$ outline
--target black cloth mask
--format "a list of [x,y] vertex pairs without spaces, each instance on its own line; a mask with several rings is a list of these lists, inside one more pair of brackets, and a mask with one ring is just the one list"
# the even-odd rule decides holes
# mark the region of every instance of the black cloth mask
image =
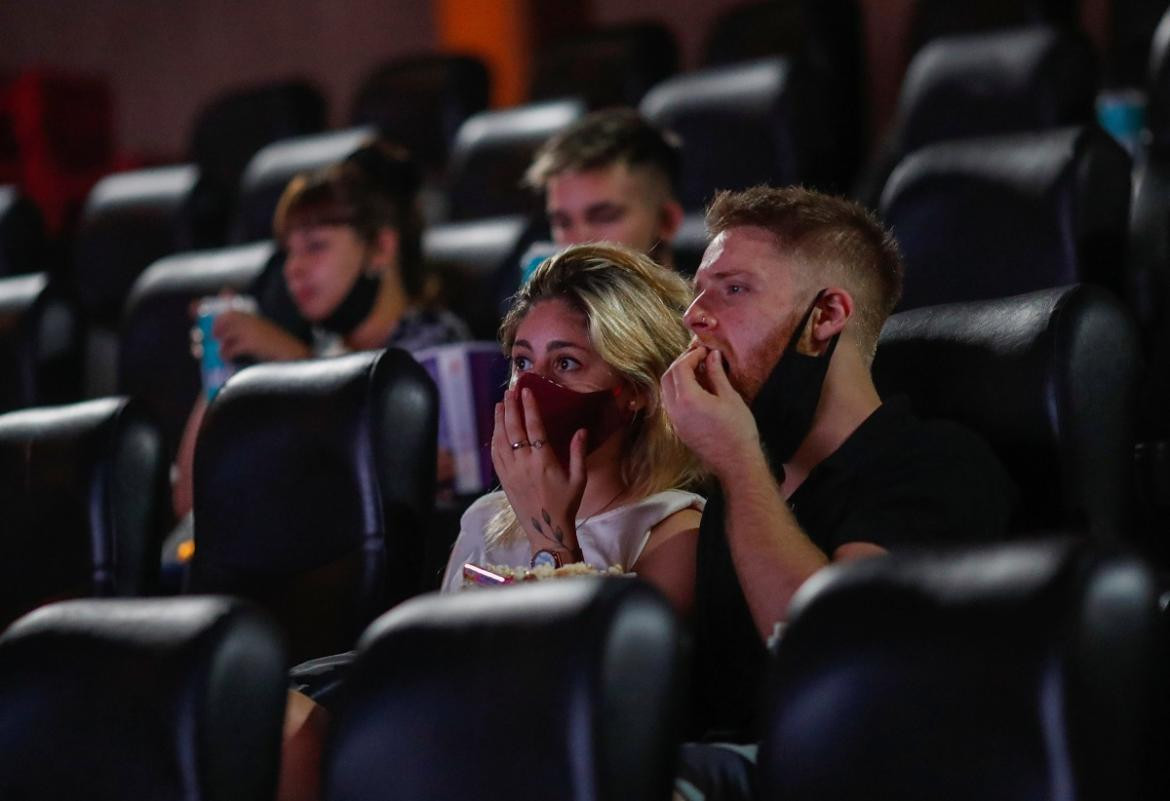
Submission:
[[751,406],[761,440],[777,479],[783,481],[783,464],[791,459],[809,432],[820,398],[826,374],[840,334],[834,335],[824,353],[818,357],[800,353],[797,348],[819,300],[825,293],[820,290],[794,331],[781,357],[760,389]]
[[330,315],[320,322],[321,326],[330,331],[344,336],[349,334],[370,315],[374,307],[381,284],[381,278],[369,275],[363,266],[350,290]]

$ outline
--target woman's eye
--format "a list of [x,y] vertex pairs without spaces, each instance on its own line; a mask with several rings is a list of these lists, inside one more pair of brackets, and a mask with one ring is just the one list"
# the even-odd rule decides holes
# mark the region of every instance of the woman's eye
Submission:
[[526,357],[520,356],[515,356],[512,361],[515,372],[522,372],[530,368],[530,362]]
[[566,371],[575,369],[579,366],[579,362],[569,357],[561,357],[556,360],[556,365],[559,370]]

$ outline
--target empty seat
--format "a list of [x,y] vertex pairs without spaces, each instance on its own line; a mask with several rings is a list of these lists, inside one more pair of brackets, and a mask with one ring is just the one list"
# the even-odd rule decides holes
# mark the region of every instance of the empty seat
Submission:
[[81,352],[76,308],[52,283],[45,272],[0,278],[0,412],[25,407],[78,400],[80,396]]
[[364,78],[355,95],[350,114],[350,124],[358,126],[374,125],[384,138],[403,145],[431,175],[443,175],[458,131],[465,120],[489,106],[490,78],[487,68],[479,58],[467,55],[434,54],[394,60],[379,66]]
[[89,195],[77,235],[70,283],[76,296],[83,321],[85,341],[85,396],[98,397],[116,392],[117,331],[125,301],[135,279],[150,264],[163,256],[192,247],[192,208],[199,171],[193,164],[113,174],[101,180]]
[[0,628],[32,607],[54,599],[85,596],[146,594],[154,590],[157,581],[161,527],[166,507],[167,468],[157,430],[130,401],[112,398],[71,405],[23,410],[0,415],[0,547]]
[[652,86],[676,72],[678,67],[678,50],[673,34],[661,23],[645,21],[577,30],[541,44],[536,50],[529,95],[533,101],[573,96],[581,98],[590,110],[613,106],[635,106]]
[[394,603],[416,592],[424,579],[425,538],[435,492],[438,413],[436,388],[425,370],[404,351],[393,349],[322,360],[261,364],[243,370],[228,381],[209,408],[196,447],[194,470],[195,553],[192,561],[191,588],[194,592],[225,592],[252,598],[270,610],[289,634],[291,657],[297,662],[350,649],[364,626]]
[[0,278],[12,275],[32,273],[49,269],[46,260],[48,255],[47,251],[43,219],[35,204],[14,185],[0,185]]
[[683,140],[678,197],[686,210],[701,210],[719,189],[741,189],[763,183],[780,186],[801,183],[825,185],[830,168],[824,147],[830,139],[824,119],[806,92],[811,87],[793,62],[776,57],[732,66],[712,68],[672,78],[656,86],[643,100],[639,109],[652,122],[677,134]]
[[892,175],[882,196],[881,211],[901,245],[906,266],[902,309],[945,302],[999,297],[1082,281],[1100,284],[1128,297],[1125,251],[1130,195],[1130,161],[1124,150],[1102,130],[1094,126],[933,144],[907,157]]
[[222,243],[233,215],[239,180],[252,156],[265,145],[284,139],[325,130],[327,124],[325,100],[318,89],[302,80],[289,80],[234,90],[216,97],[201,109],[194,124],[190,144],[190,158],[200,167],[202,178],[199,188],[200,229],[218,233],[217,241],[200,242],[203,246]]
[[270,801],[275,790],[286,689],[282,648],[272,625],[255,611],[225,598],[185,598],[177,599],[69,601],[38,610],[13,625],[0,640],[0,796],[9,799],[120,801],[127,799],[183,799],[187,801]]
[[256,281],[274,254],[273,243],[266,242],[217,250],[176,254],[157,261],[141,274],[130,291],[119,339],[119,392],[135,397],[158,423],[168,457],[173,458],[184,426],[201,386],[199,363],[191,356],[190,331],[194,323],[191,314],[192,303],[203,297],[216,295],[226,288],[243,294]]
[[680,681],[680,627],[664,599],[639,581],[620,579],[579,579],[448,595],[428,595],[406,603],[377,620],[363,636],[326,753],[325,796],[356,801],[383,798],[388,785],[400,801],[468,798],[522,801],[529,799],[667,799],[676,755]]
[[1159,583],[1148,564],[1123,553],[1060,540],[935,553],[903,554],[836,565],[810,580],[794,600],[790,621],[777,650],[770,722],[760,752],[760,797],[800,801],[859,801],[872,799],[980,801],[1004,799],[1107,801],[1165,797],[1166,788],[1156,774],[1164,760],[1164,629],[1158,605]]
[[451,156],[448,186],[450,220],[480,219],[536,211],[537,203],[534,193],[522,185],[522,180],[535,152],[546,139],[583,116],[586,107],[578,100],[559,100],[479,113],[468,119],[459,130]]
[[1098,83],[1096,57],[1085,35],[1042,25],[981,33],[941,37],[926,45],[912,60],[902,85],[896,117],[881,151],[853,193],[863,202],[875,208],[891,171],[909,153],[935,142],[987,135],[1040,130],[1092,123]]
[[522,214],[482,220],[448,223],[429,227],[424,233],[422,245],[425,258],[440,273],[445,294],[444,301],[446,306],[468,324],[475,339],[495,340],[506,300],[518,289],[522,256],[526,247],[535,239],[541,224],[535,224]]
[[943,36],[1007,28],[1038,23],[1048,23],[1071,29],[1078,25],[1079,3],[1074,0],[983,0],[977,3],[955,2],[951,0],[914,0],[910,15],[909,47],[907,55],[912,55],[928,42]]
[[363,127],[290,138],[265,146],[250,160],[241,180],[239,196],[232,236],[233,241],[242,243],[269,239],[273,236],[272,223],[278,201],[289,181],[298,174],[322,168],[342,161],[374,136],[376,131],[371,127]]
[[1017,531],[1058,530],[1086,532],[1100,539],[1131,539],[1132,455],[1135,392],[1141,363],[1139,336],[1131,315],[1115,297],[1099,287],[1082,285],[1042,291],[1012,298],[922,308],[892,316],[883,330],[874,367],[875,382],[883,397],[906,393],[919,417],[955,419],[983,435],[1007,468],[1020,491]]
[[704,64],[708,66],[724,65],[771,56],[781,56],[798,61],[816,76],[817,83],[829,102],[830,128],[824,133],[833,138],[833,150],[840,165],[832,174],[835,184],[843,188],[852,180],[867,146],[868,106],[864,87],[865,53],[863,18],[856,0],[768,0],[734,5],[715,18],[704,45]]

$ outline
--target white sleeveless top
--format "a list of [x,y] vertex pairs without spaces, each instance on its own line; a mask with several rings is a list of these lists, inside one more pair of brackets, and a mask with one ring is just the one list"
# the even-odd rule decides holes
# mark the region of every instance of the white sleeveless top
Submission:
[[[700,495],[679,490],[667,490],[576,522],[577,539],[586,563],[601,569],[617,565],[628,571],[641,554],[654,527],[676,512],[690,507],[702,512],[705,501]],[[479,497],[461,517],[461,529],[448,562],[441,588],[441,592],[455,592],[463,587],[462,567],[466,563],[528,567],[531,559],[531,547],[527,538],[521,534],[510,542],[487,546],[484,539],[487,523],[507,502],[504,492],[498,491]]]

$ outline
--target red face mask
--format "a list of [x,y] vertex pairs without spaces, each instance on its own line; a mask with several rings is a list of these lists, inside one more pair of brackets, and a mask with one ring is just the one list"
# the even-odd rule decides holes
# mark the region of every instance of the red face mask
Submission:
[[621,388],[583,393],[572,390],[533,372],[525,372],[517,380],[514,387],[518,390],[529,389],[539,411],[545,430],[547,442],[563,466],[568,469],[570,457],[570,443],[576,431],[583,428],[587,431],[586,453],[590,453],[602,444],[615,432],[629,424],[629,416],[624,413],[617,400]]

